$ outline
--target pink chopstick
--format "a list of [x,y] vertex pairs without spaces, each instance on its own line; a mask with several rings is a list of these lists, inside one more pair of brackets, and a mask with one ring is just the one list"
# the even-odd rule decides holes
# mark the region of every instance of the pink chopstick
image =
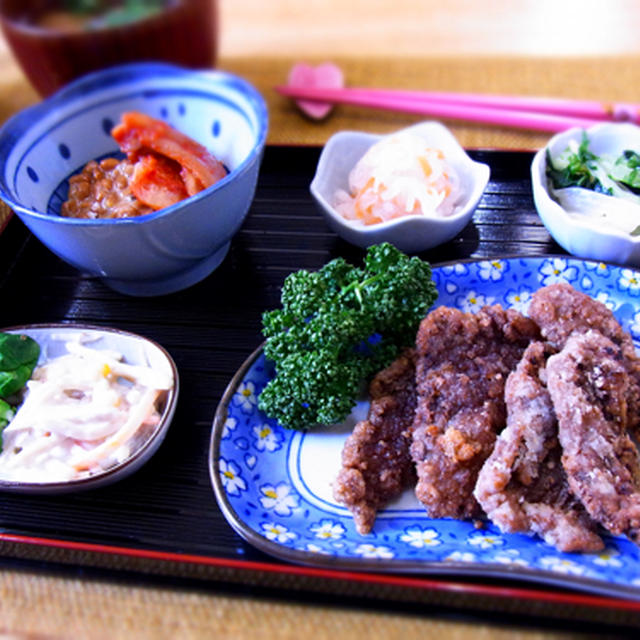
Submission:
[[372,97],[392,97],[409,101],[446,103],[555,114],[569,116],[577,116],[587,118],[638,122],[640,118],[640,104],[626,103],[608,103],[591,100],[580,100],[561,98],[518,96],[509,95],[430,91],[391,90],[362,88],[345,89],[351,96]]
[[575,126],[585,128],[604,121],[640,121],[640,105],[626,104],[606,104],[595,101],[548,98],[533,98],[514,96],[486,95],[463,93],[406,91],[371,89],[331,89],[279,86],[275,89],[283,95],[293,98],[370,107],[431,116],[543,131],[556,132]]

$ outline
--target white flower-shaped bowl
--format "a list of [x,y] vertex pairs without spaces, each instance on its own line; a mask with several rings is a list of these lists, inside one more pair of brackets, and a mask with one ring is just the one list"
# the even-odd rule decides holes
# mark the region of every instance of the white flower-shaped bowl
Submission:
[[487,165],[473,161],[446,127],[437,122],[423,122],[403,130],[399,133],[409,132],[423,138],[432,147],[441,149],[448,161],[459,175],[461,194],[457,202],[455,213],[447,217],[408,216],[372,225],[349,221],[338,213],[333,205],[337,190],[349,191],[348,178],[352,169],[369,148],[385,136],[361,132],[347,131],[337,133],[328,140],[320,156],[316,172],[310,187],[310,191],[331,229],[346,241],[363,248],[386,241],[407,253],[419,253],[451,240],[467,226],[489,180],[490,171]]
[[[166,64],[150,63],[118,66],[86,75],[43,101],[14,116],[0,130],[0,195],[34,234],[59,257],[86,273],[101,277],[112,289],[132,295],[160,295],[183,289],[205,278],[222,262],[252,203],[266,137],[268,117],[264,100],[252,86],[239,77],[220,71],[193,71]],[[120,151],[110,132],[125,111],[141,111],[168,123],[207,148],[229,169],[228,175],[214,185],[170,207],[136,218],[106,219],[65,218],[59,214],[70,177],[92,159],[100,159]]]
[[634,149],[640,151],[640,127],[627,123],[602,123],[586,129],[573,128],[558,134],[551,138],[547,145],[535,154],[531,167],[531,174],[533,197],[536,209],[543,223],[555,241],[569,253],[581,258],[632,266],[640,266],[640,237],[635,237],[609,226],[593,221],[587,217],[570,216],[564,208],[550,195],[548,181],[546,174],[547,160],[547,151],[554,157],[566,149],[570,141],[581,142],[585,130],[590,142],[589,149],[597,155],[605,154],[617,156],[626,149]]

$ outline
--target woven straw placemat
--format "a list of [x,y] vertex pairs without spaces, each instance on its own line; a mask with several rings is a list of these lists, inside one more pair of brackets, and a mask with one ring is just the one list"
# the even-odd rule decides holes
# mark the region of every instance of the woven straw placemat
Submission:
[[[522,639],[586,637],[575,633],[552,633],[392,613],[290,603],[192,590],[181,590],[47,575],[6,569],[0,573],[0,638],[198,638],[220,636],[227,639],[268,637],[328,639],[366,637],[370,639],[402,637],[406,639],[436,637],[459,639],[509,638]],[[640,62],[637,58],[569,59],[560,60],[540,59],[464,57],[460,58],[383,60],[331,60],[343,67],[348,85],[561,96],[616,101],[634,101],[640,81]],[[295,144],[322,145],[332,133],[345,129],[387,133],[425,118],[344,106],[336,107],[327,119],[317,123],[304,117],[291,101],[276,94],[272,87],[285,82],[293,61],[284,57],[269,59],[220,59],[219,67],[245,77],[259,89],[267,101],[270,113],[269,144]],[[462,145],[470,148],[533,149],[542,146],[551,135],[446,121]],[[16,68],[4,65],[0,81],[0,122],[38,99]],[[8,212],[0,207],[0,228]]]
[[[640,56],[627,56],[561,59],[493,56],[388,59],[363,58],[303,60],[311,64],[332,61],[343,69],[347,86],[511,94],[593,99],[608,102],[639,101],[638,88],[640,84]],[[263,95],[268,105],[270,121],[268,144],[298,144],[321,145],[335,132],[346,129],[386,133],[428,118],[386,111],[343,105],[337,105],[326,119],[316,122],[303,115],[293,101],[276,93],[274,86],[286,83],[288,73],[295,61],[287,57],[269,58],[222,58],[217,67],[242,76],[251,82]],[[545,144],[551,134],[450,121],[446,121],[463,146],[471,148],[516,149],[535,149]],[[0,60],[3,72],[0,76],[0,123],[20,109],[36,102],[38,98],[8,55],[4,53]]]
[[[593,99],[605,101],[637,101],[640,82],[640,58],[632,56],[619,57],[550,59],[546,58],[475,57],[414,59],[342,59],[304,60],[311,64],[327,61],[335,62],[343,69],[347,86],[530,95]],[[429,118],[344,105],[336,106],[326,119],[318,122],[305,117],[290,99],[282,97],[274,91],[273,86],[286,83],[288,73],[294,61],[286,58],[260,59],[222,59],[219,66],[245,77],[259,89],[267,101],[270,113],[269,144],[299,144],[322,145],[331,134],[345,129],[387,133]],[[443,120],[452,130],[463,146],[470,148],[515,149],[535,149],[543,146],[552,134],[541,133]]]
[[0,233],[2,232],[8,222],[10,218],[12,213],[11,211],[4,202],[0,202]]
[[[307,637],[316,640],[346,640],[365,637],[369,640],[444,638],[451,640],[528,640],[586,638],[583,634],[545,632],[518,628],[400,614],[307,604],[290,603],[264,598],[256,598],[98,581],[91,581],[15,571],[0,574],[0,640],[7,638],[53,639],[60,638],[116,640],[120,638],[184,640],[221,637],[225,640],[271,638],[294,640]],[[4,635],[2,629],[21,632]]]

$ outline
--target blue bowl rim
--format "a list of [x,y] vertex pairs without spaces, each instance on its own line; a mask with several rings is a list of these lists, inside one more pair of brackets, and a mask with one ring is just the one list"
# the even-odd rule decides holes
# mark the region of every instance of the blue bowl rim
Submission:
[[[164,217],[181,208],[209,196],[212,192],[221,189],[245,172],[260,156],[266,143],[268,124],[268,112],[265,100],[253,85],[239,76],[219,69],[206,69],[194,70],[167,63],[144,62],[118,65],[89,73],[66,85],[41,102],[26,108],[9,118],[0,128],[0,197],[16,214],[55,224],[88,226],[145,224],[160,217]],[[191,76],[228,86],[245,95],[256,112],[258,126],[258,139],[246,159],[222,179],[210,187],[189,198],[161,210],[138,217],[111,219],[87,219],[63,217],[37,211],[23,205],[12,197],[5,189],[4,176],[8,153],[14,141],[51,110],[71,100],[80,99],[94,90],[136,82],[156,76],[163,78]]]

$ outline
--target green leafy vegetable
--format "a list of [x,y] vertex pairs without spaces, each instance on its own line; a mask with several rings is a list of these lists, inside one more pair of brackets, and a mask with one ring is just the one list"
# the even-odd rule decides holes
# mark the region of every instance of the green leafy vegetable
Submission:
[[64,0],[63,5],[66,10],[75,13],[87,13],[96,12],[104,7],[104,0]]
[[605,193],[602,183],[596,174],[598,157],[589,150],[589,141],[585,131],[583,131],[581,141],[577,148],[570,147],[554,160],[547,149],[547,160],[546,171],[555,189],[576,186]]
[[611,178],[624,185],[632,189],[640,189],[640,155],[634,151],[630,150],[625,150],[619,158],[615,162],[611,170]]
[[14,412],[13,408],[4,400],[0,399],[0,435],[2,431],[11,420],[13,418]]
[[7,333],[0,333],[0,398],[6,398],[16,393],[22,388],[29,378],[38,361],[40,350],[39,345],[34,340],[27,336]]
[[263,333],[266,339],[264,351],[267,358],[274,362],[276,374],[260,394],[258,407],[285,427],[304,430],[318,424],[331,424],[343,420],[355,405],[361,382],[389,364],[403,348],[413,344],[418,325],[437,297],[437,291],[431,277],[430,265],[416,257],[410,258],[388,243],[368,248],[363,268],[352,266],[341,258],[334,259],[316,272],[301,270],[290,274],[285,280],[281,294],[282,308],[263,313]]
[[91,29],[122,26],[160,13],[167,5],[167,0],[122,0],[118,3],[102,0],[65,0],[64,8],[71,13],[89,17],[86,27]]
[[[29,378],[38,361],[40,350],[39,344],[29,337],[24,335],[0,333],[0,435],[14,415],[14,409],[6,400],[22,389]],[[0,452],[2,449],[2,442],[0,438]]]
[[625,150],[615,159],[605,154],[598,156],[589,149],[590,140],[584,130],[579,144],[572,140],[566,149],[553,159],[548,149],[546,155],[546,174],[554,189],[560,189],[572,187],[580,187],[627,200],[640,204],[640,155],[632,150]]

